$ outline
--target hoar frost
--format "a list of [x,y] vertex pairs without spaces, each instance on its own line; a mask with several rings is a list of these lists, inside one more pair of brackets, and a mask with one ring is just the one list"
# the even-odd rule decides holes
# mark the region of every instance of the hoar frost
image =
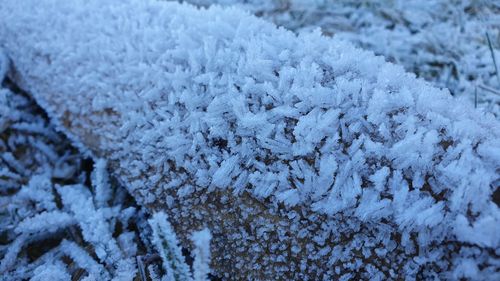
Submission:
[[288,279],[369,278],[379,280],[404,276],[408,279],[423,278],[498,279],[499,210],[491,196],[498,186],[499,124],[493,117],[480,114],[471,107],[458,102],[445,91],[437,89],[405,72],[402,68],[344,42],[324,37],[317,32],[296,35],[238,10],[215,7],[200,10],[188,5],[147,1],[51,1],[41,3],[6,1],[0,8],[0,43],[12,61],[11,78],[34,96],[61,130],[90,154],[107,159],[114,174],[150,211],[164,210],[179,234],[180,244],[189,245],[190,233],[207,225],[212,232],[213,270],[222,277],[266,280],[281,276]]

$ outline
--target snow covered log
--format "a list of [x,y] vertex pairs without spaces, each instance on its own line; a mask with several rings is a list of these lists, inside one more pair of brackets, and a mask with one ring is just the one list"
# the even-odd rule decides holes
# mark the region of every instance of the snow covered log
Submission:
[[106,158],[114,175],[143,204],[153,210],[165,210],[182,242],[189,246],[189,234],[206,226],[212,231],[212,265],[216,274],[229,279],[259,280],[284,279],[312,280],[338,278],[386,279],[391,277],[499,279],[500,210],[491,197],[499,185],[500,153],[500,126],[492,116],[484,116],[449,96],[448,91],[437,89],[370,53],[316,33],[296,35],[238,10],[215,7],[205,10],[175,3],[147,1],[75,0],[2,0],[0,7],[0,45],[11,60],[9,75],[12,80],[30,93],[48,113],[54,124],[90,155]]

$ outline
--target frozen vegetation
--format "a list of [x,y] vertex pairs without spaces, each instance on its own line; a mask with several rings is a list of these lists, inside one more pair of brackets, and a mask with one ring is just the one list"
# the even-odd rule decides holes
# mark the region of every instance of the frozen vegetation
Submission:
[[[93,168],[87,166],[92,162],[79,154],[64,137],[50,126],[44,113],[32,100],[6,80],[0,90],[0,126],[1,130],[0,153],[0,227],[2,243],[0,247],[0,280],[72,280],[133,280],[137,275],[144,279],[148,276],[153,280],[172,280],[161,270],[157,251],[162,252],[163,246],[158,238],[153,239],[159,230],[153,226],[168,224],[164,215],[159,214],[150,221],[153,228],[149,228],[146,215],[121,186],[109,180],[104,159],[98,159]],[[208,248],[210,237],[208,230],[193,234],[195,281],[207,280],[208,272]],[[174,235],[165,245],[180,252]],[[171,231],[160,230],[166,235],[173,235]],[[184,263],[184,257],[175,261],[179,264]],[[5,63],[4,56],[0,62]]]
[[[499,186],[500,154],[498,101],[493,92],[499,85],[491,58],[499,53],[483,42],[485,32],[498,47],[498,30],[492,27],[499,8],[492,2],[485,6],[465,1],[458,7],[435,1],[415,6],[394,0],[389,9],[382,2],[329,4],[317,2],[301,6],[299,1],[251,1],[241,7],[300,33],[295,34],[235,8],[211,7],[207,11],[175,3],[132,0],[120,1],[24,1],[4,0],[0,6],[0,76],[7,75],[0,91],[0,274],[0,279],[69,280],[130,280],[149,277],[154,280],[206,280],[211,268],[221,279],[374,279],[456,279],[491,280],[500,279],[500,209],[493,197]],[[462,28],[452,48],[432,49],[443,42],[438,29],[448,30],[453,27]],[[491,89],[479,98],[480,111],[469,100],[453,98],[445,86],[457,95],[468,96],[480,85]],[[348,41],[384,55],[435,84],[423,81]],[[336,34],[333,39],[309,30],[321,25],[324,33]],[[216,1],[191,1],[202,6]]]
[[500,116],[500,77],[496,70],[500,65],[500,2],[491,0],[432,0],[428,1],[414,0],[330,1],[324,0],[189,0],[187,2],[202,6],[214,4],[239,7],[297,32],[307,32],[320,27],[323,34],[351,42],[355,45],[385,56],[387,60],[400,64],[408,71],[431,82],[436,86],[449,89],[453,95],[464,98],[464,102],[474,103],[483,110]]

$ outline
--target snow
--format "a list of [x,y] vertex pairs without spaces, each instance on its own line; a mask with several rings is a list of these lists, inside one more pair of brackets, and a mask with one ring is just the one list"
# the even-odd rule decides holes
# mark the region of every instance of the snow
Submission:
[[[372,276],[381,279],[395,274],[412,279],[434,275],[494,279],[498,276],[498,258],[491,253],[499,247],[499,208],[491,198],[498,185],[500,134],[498,120],[450,96],[447,90],[437,88],[377,56],[340,39],[323,37],[319,31],[294,34],[236,9],[216,7],[201,11],[189,5],[148,1],[72,1],[50,0],[43,2],[6,0],[0,8],[0,44],[13,64],[8,76],[31,94],[48,113],[56,129],[65,132],[78,148],[98,159],[93,175],[95,196],[80,183],[55,187],[68,214],[58,217],[61,227],[76,222],[81,227],[83,238],[94,246],[98,261],[132,277],[136,269],[130,244],[122,248],[112,235],[114,220],[123,206],[109,206],[112,197],[105,170],[107,164],[140,203],[156,210],[162,206],[184,235],[204,221],[213,234],[214,266],[242,268],[241,273],[263,279],[289,272],[291,278],[351,278]],[[97,279],[106,279],[108,272],[95,266],[89,257],[78,253],[79,245],[64,243],[59,247]],[[175,235],[164,215],[156,214],[151,221],[156,249],[165,239],[177,247]],[[21,113],[8,109],[11,92],[2,88],[0,129],[23,118]],[[49,146],[15,137],[0,144],[10,148],[20,141],[29,143],[53,163],[59,158]],[[3,259],[0,268],[5,272],[26,241],[19,235]],[[54,201],[40,178],[32,183],[42,190],[16,200]],[[1,158],[19,175],[30,173],[11,153],[2,151]],[[288,249],[295,249],[297,260],[283,265]],[[253,223],[243,230],[231,225],[241,219]],[[51,212],[29,218],[42,225]],[[56,212],[54,204],[40,203],[39,209]],[[381,255],[356,255],[362,249],[372,249]],[[172,271],[165,253],[160,250],[167,273]],[[31,234],[32,230],[21,223],[18,232]],[[203,202],[212,202],[216,195],[219,201],[210,206],[203,210]],[[61,271],[61,263],[53,263],[54,272]],[[388,263],[397,266],[397,273],[391,273]],[[189,276],[187,267],[177,275]],[[131,241],[124,235],[120,241]]]

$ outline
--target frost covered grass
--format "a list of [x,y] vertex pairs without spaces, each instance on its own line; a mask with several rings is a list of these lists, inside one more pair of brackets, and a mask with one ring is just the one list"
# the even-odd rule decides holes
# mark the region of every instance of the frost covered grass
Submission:
[[[500,116],[500,83],[498,70],[494,58],[500,56],[500,6],[498,1],[484,0],[440,0],[422,1],[418,0],[366,1],[285,0],[262,1],[258,0],[188,0],[187,2],[204,6],[208,6],[215,3],[226,6],[237,6],[297,32],[307,32],[320,27],[324,34],[348,41],[359,47],[372,51],[376,54],[385,56],[387,60],[400,64],[407,70],[432,83],[436,86],[449,89],[452,94],[463,98],[463,102],[473,103],[477,92],[477,104],[482,110]],[[484,86],[497,91],[487,90]]]
[[[50,126],[44,113],[27,95],[14,88],[7,80],[1,89],[0,102],[1,145],[0,156],[2,160],[1,177],[2,185],[0,200],[2,208],[2,243],[0,255],[1,280],[18,280],[32,278],[36,280],[67,280],[80,277],[94,278],[98,280],[110,280],[118,270],[123,277],[128,276],[130,281],[135,273],[131,258],[138,253],[138,232],[129,230],[130,223],[135,224],[141,215],[136,207],[128,206],[131,200],[122,189],[112,189],[106,177],[102,162],[98,162],[92,175],[88,174],[92,170],[85,167],[88,162],[71,146],[68,140]],[[121,228],[115,233],[117,227]]]
[[[400,68],[340,40],[324,38],[318,33],[293,34],[234,9],[213,8],[199,11],[190,6],[127,0],[115,5],[112,1],[45,1],[40,12],[11,0],[0,8],[0,41],[12,62],[9,77],[25,89],[47,110],[52,121],[88,154],[107,161],[114,175],[150,212],[160,211],[150,219],[152,244],[143,239],[145,226],[132,233],[146,246],[154,245],[163,261],[161,268],[141,264],[149,258],[138,258],[132,243],[120,243],[112,231],[123,214],[138,207],[124,205],[109,185],[103,161],[97,161],[90,183],[52,184],[54,202],[11,224],[16,226],[1,264],[12,275],[13,259],[29,274],[67,276],[72,273],[65,259],[49,251],[46,267],[35,267],[29,259],[23,263],[26,240],[41,233],[50,234],[75,224],[81,229],[81,240],[93,247],[87,250],[77,241],[63,240],[54,252],[62,251],[88,274],[100,274],[105,279],[124,273],[130,277],[148,271],[153,280],[163,268],[167,277],[203,278],[208,271],[208,232],[190,234],[208,225],[211,229],[214,271],[227,279],[271,279],[277,276],[293,279],[419,279],[498,278],[499,210],[491,195],[498,189],[499,149],[497,121],[450,97],[447,92],[420,81]],[[189,245],[194,240],[197,270],[189,273],[177,244]],[[23,169],[17,155],[7,152],[3,158],[9,165],[6,175]],[[37,184],[23,189],[45,190]],[[139,215],[136,222],[145,225],[144,215]],[[172,225],[180,231],[174,236]]]
[[168,220],[167,215],[163,212],[157,212],[149,221],[153,231],[153,242],[161,256],[166,274],[164,278],[167,280],[192,281],[202,281],[207,280],[210,272],[209,264],[210,262],[210,243],[211,235],[208,228],[194,233],[191,238],[195,246],[194,255],[193,272],[191,273],[183,255],[174,231]]
[[[56,132],[48,122],[46,115],[27,95],[14,87],[8,80],[0,88],[0,276],[0,280],[144,280],[189,280],[180,278],[169,279],[170,268],[161,269],[161,264],[169,262],[182,264],[177,260],[173,261],[156,259],[157,252],[154,248],[153,237],[163,233],[166,229],[148,228],[148,216],[119,184],[110,180],[104,159],[99,160],[92,166],[92,161],[84,158],[61,133]],[[210,270],[208,266],[210,261],[209,248],[210,235],[207,229],[202,232],[193,234],[194,274],[196,281],[206,280]],[[190,268],[183,260],[184,268]],[[172,235],[171,228],[166,234]],[[163,224],[169,223],[163,218]]]

